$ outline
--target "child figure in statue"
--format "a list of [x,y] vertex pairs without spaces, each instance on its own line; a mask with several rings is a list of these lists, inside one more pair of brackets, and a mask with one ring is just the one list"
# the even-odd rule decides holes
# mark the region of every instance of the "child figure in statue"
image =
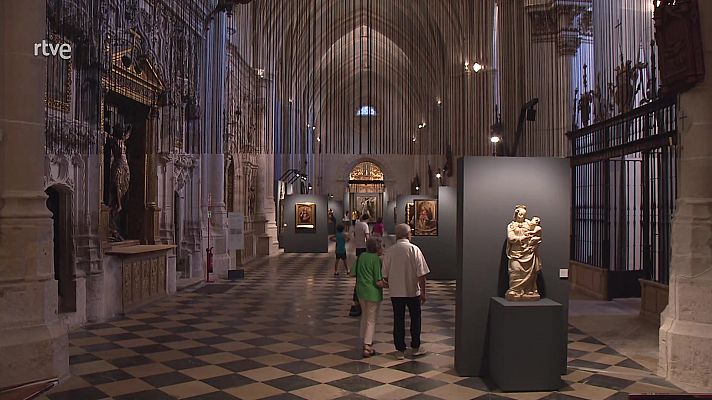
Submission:
[[505,296],[508,301],[535,301],[540,299],[536,282],[538,273],[541,269],[541,264],[538,253],[538,247],[541,242],[541,233],[540,218],[535,217],[530,220],[526,220],[526,205],[516,205],[513,220],[507,227],[507,246],[506,251],[508,259],[509,287]]

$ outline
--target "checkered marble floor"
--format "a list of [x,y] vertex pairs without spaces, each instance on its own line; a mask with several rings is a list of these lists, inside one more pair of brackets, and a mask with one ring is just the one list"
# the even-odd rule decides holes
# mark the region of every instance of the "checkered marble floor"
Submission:
[[218,283],[179,293],[142,308],[117,321],[89,326],[70,335],[70,363],[72,377],[46,396],[49,400],[118,399],[341,399],[582,399],[597,400],[626,398],[628,393],[654,392],[671,393],[679,390],[636,363],[595,339],[572,327],[569,331],[569,371],[563,378],[567,386],[558,392],[502,393],[488,380],[459,377],[453,369],[455,308],[455,282],[429,282],[429,301],[423,309],[423,345],[429,352],[427,356],[398,361],[393,356],[390,301],[382,303],[375,347],[380,355],[361,360],[358,333],[359,318],[347,317],[354,282],[352,278],[332,276],[333,254],[283,254],[248,267],[244,281]]

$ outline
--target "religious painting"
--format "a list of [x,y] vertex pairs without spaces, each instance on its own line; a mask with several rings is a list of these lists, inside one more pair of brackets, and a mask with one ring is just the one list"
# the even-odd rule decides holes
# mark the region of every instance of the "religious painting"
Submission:
[[405,219],[404,223],[408,224],[411,228],[411,230],[415,230],[414,209],[414,203],[410,202],[411,203],[406,203],[405,208]]
[[438,213],[437,204],[437,200],[414,200],[415,216],[415,223],[414,236],[437,236],[438,232],[437,213]]
[[296,229],[315,229],[316,225],[316,204],[311,202],[305,202],[303,203],[296,203],[295,207],[296,211]]
[[363,196],[361,195],[356,197],[357,206],[357,210],[360,215],[368,215],[371,220],[375,219],[377,217],[376,213],[377,197],[372,195]]

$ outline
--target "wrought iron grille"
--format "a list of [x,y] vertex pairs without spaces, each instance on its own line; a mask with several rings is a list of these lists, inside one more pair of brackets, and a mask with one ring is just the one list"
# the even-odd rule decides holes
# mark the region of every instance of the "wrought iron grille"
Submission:
[[677,107],[675,99],[663,98],[616,117],[568,134],[572,147],[572,225],[571,260],[613,271],[643,271],[645,278],[668,284],[671,249],[671,220],[675,204],[677,175],[677,154],[675,145],[677,136]]

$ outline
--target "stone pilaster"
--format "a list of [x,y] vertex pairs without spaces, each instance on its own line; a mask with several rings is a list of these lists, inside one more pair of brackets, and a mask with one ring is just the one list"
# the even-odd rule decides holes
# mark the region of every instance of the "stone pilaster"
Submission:
[[[203,84],[205,103],[204,112],[204,129],[203,134],[205,147],[201,159],[201,183],[202,187],[201,200],[201,217],[203,228],[203,248],[212,247],[213,261],[213,271],[218,277],[225,278],[231,263],[227,243],[228,230],[227,223],[227,211],[224,196],[225,190],[224,148],[224,112],[225,108],[224,99],[226,68],[226,17],[224,13],[218,13],[209,27],[207,45],[207,59],[205,63],[204,79]],[[210,245],[206,244],[210,230]],[[208,222],[208,213],[210,213],[210,222]]]
[[277,236],[277,227],[275,217],[275,207],[273,189],[274,176],[273,169],[273,156],[265,154],[259,156],[258,160],[257,203],[257,210],[255,218],[256,222],[255,226],[257,238],[257,255],[264,256],[268,256],[276,252],[279,246]]
[[[527,92],[525,101],[535,97],[539,98],[537,121],[531,126],[534,132],[524,134],[519,148],[519,155],[564,157],[568,154],[568,140],[565,134],[571,127],[574,92],[572,81],[573,62],[581,44],[583,36],[590,35],[590,27],[586,21],[590,21],[591,0],[527,0],[525,6],[529,21],[530,41],[529,46],[536,50],[529,52],[531,58],[524,67],[527,72]],[[518,117],[520,103],[515,111]]]
[[33,44],[41,42],[46,36],[46,0],[3,0],[0,4],[0,108],[0,311],[0,388],[41,379],[62,377],[68,374],[68,346],[66,330],[57,317],[57,284],[53,275],[52,221],[45,203],[47,198],[43,190],[44,130],[44,100],[46,69],[46,60],[33,54]]
[[658,374],[690,391],[703,392],[712,392],[712,294],[712,186],[709,173],[712,169],[712,116],[709,112],[709,106],[712,102],[712,2],[699,1],[700,20],[706,77],[704,82],[680,96],[679,101],[681,118],[679,122],[681,153],[679,164],[679,191],[675,214],[673,220],[671,274],[669,288],[669,304],[661,316]]

